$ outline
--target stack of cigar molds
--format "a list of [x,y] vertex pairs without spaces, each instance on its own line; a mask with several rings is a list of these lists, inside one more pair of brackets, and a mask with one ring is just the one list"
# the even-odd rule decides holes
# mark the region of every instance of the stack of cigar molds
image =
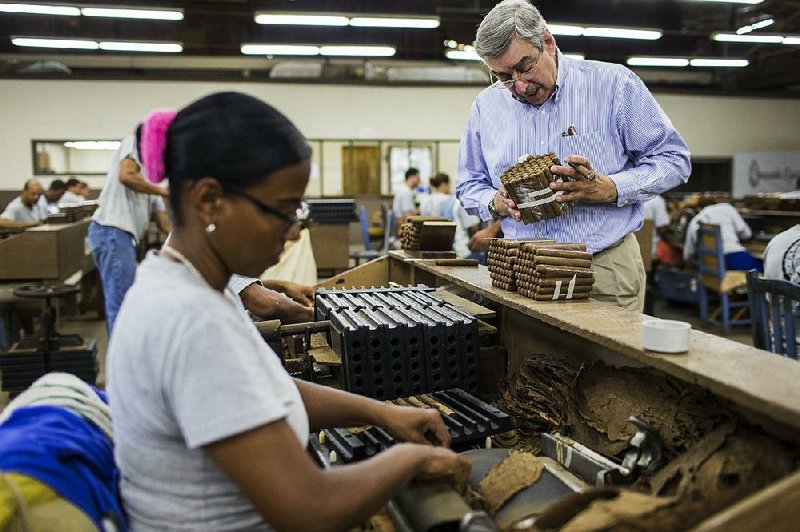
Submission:
[[500,181],[516,204],[521,214],[521,221],[526,224],[534,223],[543,220],[557,217],[569,208],[569,204],[555,201],[561,192],[553,192],[549,186],[552,181],[562,182],[561,178],[552,174],[550,170],[550,166],[560,166],[561,164],[556,154],[552,153],[536,156],[526,155],[516,164],[510,167],[501,174]]
[[518,249],[518,254],[514,265],[517,289],[520,294],[539,301],[588,299],[594,280],[592,269],[592,253],[586,251],[586,246],[582,243],[562,243],[558,244],[524,243]]
[[342,385],[347,391],[383,400],[458,387],[472,393],[477,392],[479,339],[477,318],[435,296],[431,288],[421,285],[416,287],[343,289],[339,290],[319,289],[315,298],[315,319],[331,321],[331,347],[342,357]]
[[525,243],[537,243],[545,244],[549,243],[554,244],[556,240],[546,239],[522,239],[518,240],[510,239],[491,239],[488,251],[488,268],[493,286],[510,291],[516,291],[517,287],[516,280],[516,272],[514,267],[518,254],[520,246]]

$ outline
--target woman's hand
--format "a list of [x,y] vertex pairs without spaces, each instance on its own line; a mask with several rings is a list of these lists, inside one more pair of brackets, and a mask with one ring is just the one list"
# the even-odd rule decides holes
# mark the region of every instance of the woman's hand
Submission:
[[387,429],[393,435],[401,441],[424,444],[430,444],[449,447],[451,438],[439,412],[433,409],[408,407],[387,404],[379,424]]
[[434,479],[445,478],[451,481],[459,492],[463,490],[469,477],[471,466],[468,461],[456,453],[448,449],[440,448],[432,448],[430,453],[423,461],[415,476],[416,479]]

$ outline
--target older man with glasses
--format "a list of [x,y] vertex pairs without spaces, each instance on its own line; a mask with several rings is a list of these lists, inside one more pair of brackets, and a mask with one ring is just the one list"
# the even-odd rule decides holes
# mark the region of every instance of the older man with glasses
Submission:
[[[493,84],[479,94],[471,109],[468,125],[461,141],[455,194],[467,211],[485,220],[500,219],[506,238],[547,237],[563,242],[583,242],[594,255],[593,266],[595,281],[592,297],[640,312],[644,305],[645,274],[638,246],[633,233],[643,225],[643,202],[688,180],[691,168],[687,146],[641,80],[624,66],[600,62],[571,59],[562,54],[539,11],[526,0],[503,0],[488,13],[479,26],[474,47],[491,72]],[[578,203],[559,217],[525,225],[520,220],[520,212],[500,183],[499,175],[525,155],[540,155],[553,151],[565,165],[551,167],[551,173],[565,178],[563,183],[551,183],[550,188],[563,193],[554,201]],[[587,168],[586,178],[568,164],[580,164]]]

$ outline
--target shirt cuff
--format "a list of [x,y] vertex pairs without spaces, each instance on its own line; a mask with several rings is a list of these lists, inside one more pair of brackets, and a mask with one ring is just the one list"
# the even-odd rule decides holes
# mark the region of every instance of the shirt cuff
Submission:
[[628,172],[622,172],[614,175],[608,176],[616,186],[617,194],[616,206],[620,207],[636,203],[640,201],[638,197],[639,185],[637,182],[636,177]]
[[259,279],[255,278],[247,277],[233,274],[228,282],[228,288],[236,294],[240,294],[243,290],[249,286],[254,283],[260,283]]
[[490,189],[482,192],[478,195],[478,206],[477,213],[481,220],[486,221],[490,221],[494,219],[488,209],[488,205],[490,201],[492,201],[497,193],[497,190],[494,189]]

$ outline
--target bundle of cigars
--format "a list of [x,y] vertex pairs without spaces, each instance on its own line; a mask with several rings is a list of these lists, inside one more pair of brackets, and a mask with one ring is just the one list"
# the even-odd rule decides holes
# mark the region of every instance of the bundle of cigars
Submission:
[[434,216],[411,216],[406,223],[401,226],[399,234],[401,242],[402,249],[411,250],[419,250],[420,248],[423,227],[426,222],[449,222],[446,218]]
[[555,192],[550,189],[550,183],[554,181],[561,182],[562,178],[552,174],[550,170],[551,166],[560,166],[561,163],[555,153],[550,153],[538,156],[528,155],[520,159],[518,163],[510,167],[500,175],[500,180],[511,198],[516,204],[521,214],[521,222],[528,224],[560,216],[564,210],[569,209],[569,204],[555,201],[561,192]]
[[519,247],[518,254],[514,265],[515,271],[517,290],[521,295],[540,301],[589,299],[594,279],[592,268],[592,253],[587,251],[584,243],[558,243],[554,244],[526,243]]
[[587,299],[591,293],[594,277],[591,269],[592,255],[583,243],[559,243],[551,239],[494,239],[490,242],[488,254],[488,266],[493,286],[506,290],[515,291],[526,297],[541,301]]

